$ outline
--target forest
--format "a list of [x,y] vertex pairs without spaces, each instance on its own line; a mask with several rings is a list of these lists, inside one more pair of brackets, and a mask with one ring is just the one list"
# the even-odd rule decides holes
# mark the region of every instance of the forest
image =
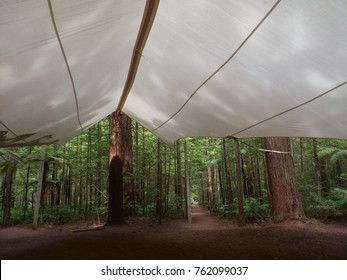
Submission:
[[[178,140],[174,146],[168,146],[139,124],[128,119],[126,124],[128,128],[127,145],[122,147],[127,151],[128,158],[123,168],[122,212],[121,222],[146,216],[159,224],[172,219],[181,219],[188,218],[187,183],[189,184],[191,202],[199,204],[218,216],[236,223],[254,223],[276,219],[270,213],[269,167],[265,156],[269,152],[264,145],[264,138],[241,139],[237,141],[227,138],[189,138]],[[42,184],[38,222],[46,225],[58,225],[82,220],[90,224],[105,223],[110,215],[109,206],[109,178],[110,136],[112,132],[112,116],[103,120],[61,147],[47,144],[44,158]],[[345,224],[347,220],[347,140],[299,138],[290,138],[290,155],[294,162],[296,183],[301,197],[304,216],[309,219],[317,219],[325,223]],[[33,224],[35,196],[39,180],[40,158],[40,146],[33,147],[0,148],[0,167],[1,215],[2,227],[20,224]]]

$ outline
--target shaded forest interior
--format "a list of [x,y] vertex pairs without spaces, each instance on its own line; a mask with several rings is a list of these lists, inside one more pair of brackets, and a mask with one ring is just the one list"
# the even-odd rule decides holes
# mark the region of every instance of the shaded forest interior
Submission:
[[[189,182],[191,202],[200,204],[211,213],[232,224],[258,224],[269,220],[280,222],[287,219],[279,214],[273,213],[273,207],[293,207],[283,204],[276,206],[274,188],[271,184],[277,170],[287,171],[291,168],[274,161],[271,164],[271,157],[278,153],[284,162],[293,163],[293,175],[286,173],[285,177],[294,177],[295,185],[291,192],[298,190],[300,200],[298,209],[290,209],[294,214],[291,218],[314,218],[326,223],[336,223],[345,227],[347,216],[347,141],[343,140],[296,138],[289,139],[281,146],[272,146],[276,144],[260,138],[239,140],[207,138],[190,138],[179,141],[172,147],[166,145],[137,123],[129,121],[124,125],[128,128],[127,137],[127,144],[119,147],[129,155],[122,168],[122,203],[124,221],[132,224],[149,218],[154,224],[166,223],[187,218],[188,206],[186,194]],[[2,226],[33,223],[35,196],[38,185],[40,161],[43,165],[42,189],[39,195],[41,206],[39,210],[39,225],[59,225],[73,222],[84,221],[85,226],[107,222],[109,209],[109,177],[110,139],[112,128],[112,120],[110,116],[59,148],[52,145],[46,147],[44,162],[40,160],[40,147],[0,148],[1,186],[1,214]],[[185,160],[184,145],[187,151]],[[188,164],[189,168],[188,174],[186,168]]]

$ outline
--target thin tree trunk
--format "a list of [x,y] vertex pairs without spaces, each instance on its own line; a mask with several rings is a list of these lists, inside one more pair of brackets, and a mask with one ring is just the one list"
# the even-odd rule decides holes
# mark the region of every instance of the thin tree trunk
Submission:
[[241,154],[240,153],[241,165],[242,179],[244,194],[245,197],[250,197],[250,195],[248,185],[247,179],[244,166],[245,165],[243,155]]
[[12,194],[13,178],[13,174],[15,171],[15,167],[11,166],[9,166],[6,171],[4,183],[4,190],[3,197],[4,195],[3,206],[3,218],[2,225],[4,226],[9,226],[11,207],[11,198]]
[[257,152],[256,161],[257,177],[257,179],[258,191],[260,199],[262,200],[262,195],[263,197],[262,190],[261,181],[260,170],[259,159],[258,154]]
[[170,173],[171,167],[171,156],[169,156],[168,169],[167,180],[166,185],[165,196],[166,200],[165,205],[165,209],[166,213],[168,211],[169,203],[170,187],[171,171]]
[[47,175],[49,170],[49,162],[45,160],[44,162],[43,173],[42,183],[40,200],[40,210],[39,208],[41,215],[41,221],[44,213],[45,206],[48,204],[46,200],[46,204],[45,205],[46,196],[47,182],[46,184],[47,179]]
[[138,122],[135,122],[135,167],[136,172],[134,177],[134,181],[135,199],[136,203],[138,203],[141,201],[140,196],[141,198],[141,193],[139,183],[139,177],[140,171],[139,173],[140,168],[139,163],[140,163],[139,154],[139,126]]
[[224,137],[222,141],[223,147],[223,154],[225,170],[226,180],[226,184],[228,203],[228,220],[231,220],[232,218],[232,210],[233,212],[232,205],[233,198],[232,191],[232,187],[231,189],[232,184],[230,166],[230,161],[228,156],[228,152],[227,141]]
[[102,172],[101,168],[102,164],[102,152],[100,143],[101,143],[102,138],[101,129],[101,125],[99,121],[98,126],[98,151],[97,170],[97,177],[96,182],[97,180],[97,185],[98,191],[94,192],[96,193],[96,205],[98,209],[101,205],[101,191],[102,187],[101,186],[102,176]]
[[87,212],[89,212],[92,210],[93,202],[92,204],[93,196],[93,182],[92,163],[92,128],[89,128],[88,131],[88,172],[87,177],[89,189],[89,205],[87,205],[86,210],[87,208]]
[[222,169],[222,164],[219,163],[217,169],[218,173],[219,189],[220,195],[220,199],[222,204],[225,205],[226,201],[224,191],[225,193],[223,184]]
[[83,180],[82,165],[82,155],[83,139],[81,134],[81,137],[78,139],[80,140],[79,145],[79,164],[80,168],[79,173],[79,209],[78,213],[80,214],[82,209],[83,195]]
[[159,224],[163,223],[162,222],[162,177],[162,162],[161,143],[159,139],[157,141],[157,179],[156,206],[157,213]]
[[46,146],[44,145],[42,146],[41,147],[40,166],[39,170],[38,183],[36,192],[35,196],[34,205],[33,226],[33,229],[37,229],[38,225],[38,220],[40,207],[41,201],[41,195],[44,181],[45,175],[45,156]]
[[[62,165],[61,183],[61,196],[60,200],[61,200],[62,207],[66,207],[66,199],[67,189],[66,191],[67,186],[67,182],[66,173],[67,175],[66,168],[66,162],[64,159]],[[66,154],[66,146],[65,144],[63,150],[64,154],[64,158]]]
[[141,167],[141,197],[142,211],[142,215],[145,215],[146,211],[146,198],[145,185],[145,181],[144,177],[145,173],[145,134],[144,127],[142,127],[142,148]]
[[278,138],[280,137],[269,137],[265,139],[265,148],[268,150],[281,151],[282,153],[267,152],[266,155],[267,167],[269,180],[270,196],[270,217],[273,222],[280,222],[287,219],[301,219],[305,218],[304,212],[302,207],[300,195],[296,183],[294,164],[290,148],[290,139],[286,137]]
[[243,198],[242,187],[241,170],[240,166],[241,164],[239,147],[239,143],[237,139],[235,139],[234,144],[235,161],[236,167],[236,179],[237,185],[238,205],[238,222],[239,226],[242,226],[246,224],[245,213],[244,215]]
[[303,146],[303,138],[300,138],[300,170],[301,180],[301,184],[303,184],[304,180],[304,163]]
[[317,147],[317,142],[315,138],[312,139],[313,154],[315,173],[315,178],[317,186],[317,189],[318,195],[321,195],[322,180],[321,179],[321,170],[320,163],[318,158]]
[[184,149],[185,165],[185,169],[186,187],[186,210],[188,223],[192,223],[191,208],[190,188],[190,181],[189,168],[188,155],[187,146],[187,142],[185,142],[184,145]]
[[176,145],[177,163],[177,178],[176,195],[176,199],[177,201],[176,206],[177,210],[177,214],[180,215],[182,210],[182,202],[183,198],[182,193],[182,183],[181,164],[181,149],[180,140],[178,140]]
[[209,208],[210,212],[214,212],[215,209],[214,204],[215,204],[213,191],[213,169],[211,165],[209,165],[207,170],[208,188],[208,210]]
[[24,201],[24,207],[23,212],[25,218],[27,213],[28,199],[28,191],[29,187],[30,171],[30,166],[27,167],[27,168],[25,184],[25,188]]

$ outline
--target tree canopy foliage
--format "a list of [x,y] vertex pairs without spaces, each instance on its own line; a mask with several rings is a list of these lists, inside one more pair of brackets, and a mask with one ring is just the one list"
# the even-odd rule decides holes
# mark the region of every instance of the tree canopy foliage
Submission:
[[[210,211],[235,221],[238,214],[238,208],[234,148],[234,142],[229,139],[207,138],[189,138],[180,140],[175,146],[169,146],[158,141],[157,137],[133,121],[132,126],[132,134],[133,172],[125,174],[124,181],[133,185],[135,192],[132,197],[124,195],[124,207],[131,210],[127,218],[139,216],[160,217],[164,219],[172,217],[185,217],[184,174],[183,142],[187,143],[190,173],[191,199],[207,207]],[[110,119],[106,118],[61,147],[47,146],[44,173],[44,182],[41,200],[40,222],[51,224],[65,223],[81,219],[93,222],[107,219]],[[291,145],[298,185],[307,217],[317,218],[326,221],[347,219],[347,140],[292,138]],[[5,220],[7,185],[11,181],[10,196],[9,200],[10,206],[9,221],[3,224],[31,223],[33,212],[33,200],[37,185],[40,154],[40,147],[6,148],[0,150],[1,220]],[[263,138],[239,140],[242,187],[244,202],[244,210],[247,222],[269,219],[269,187]],[[158,190],[160,190],[161,206],[158,211]]]

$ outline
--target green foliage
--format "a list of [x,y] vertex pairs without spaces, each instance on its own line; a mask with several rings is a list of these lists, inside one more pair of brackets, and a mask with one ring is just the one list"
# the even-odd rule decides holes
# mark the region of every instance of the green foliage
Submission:
[[[245,198],[244,201],[244,211],[246,218],[247,221],[250,222],[260,220],[266,220],[268,219],[269,207],[268,203],[265,203],[258,199],[250,197],[251,198]],[[217,206],[217,213],[221,216],[225,218],[227,218],[229,213],[228,206],[221,203],[220,202]],[[233,216],[236,217],[238,216],[237,199],[234,199],[233,204],[234,205],[233,210]]]
[[251,198],[246,198],[244,201],[244,210],[246,218],[247,221],[266,220],[268,219],[269,207],[270,206],[266,203],[262,202],[258,199],[250,197]]
[[335,220],[347,220],[347,191],[343,189],[335,188],[331,192],[327,197],[320,196],[313,192],[303,197],[303,203],[305,212],[308,218],[316,218],[324,221]]
[[[96,221],[98,214],[103,221],[107,218],[108,163],[109,157],[109,120],[105,119],[87,131],[81,134],[60,148],[48,144],[46,157],[47,169],[45,201],[44,223],[58,224],[78,219],[92,219]],[[317,196],[318,191],[312,145],[312,139],[292,138],[292,148],[297,176],[307,216],[324,220],[341,219],[346,216],[347,168],[347,141],[342,141],[327,139],[316,139],[319,161],[326,174],[325,182],[329,185],[323,197]],[[197,137],[181,140],[181,173],[184,178],[183,141],[188,142],[188,153],[190,172],[191,196],[192,201],[199,201],[204,207],[208,208],[207,190],[208,186],[207,173],[208,167],[213,167],[213,178],[216,201],[214,205],[219,215],[228,218],[226,183],[226,175],[222,143],[222,139]],[[157,186],[157,137],[141,126],[133,124],[133,174],[125,174],[123,181],[127,183],[135,182],[136,202],[124,198],[124,206],[135,209],[136,215],[156,216]],[[31,203],[37,183],[40,154],[40,147],[0,149],[0,181],[4,182],[4,173],[9,166],[16,166],[16,176],[12,190],[11,224],[22,222],[30,224],[32,220]],[[263,147],[263,138],[240,140],[240,152],[242,156],[244,173],[242,178],[247,184],[249,192],[245,194],[244,209],[247,221],[268,220],[268,206],[267,176],[264,152],[257,150]],[[177,179],[177,148],[162,144],[162,169],[163,191],[163,202],[164,216],[181,216],[182,213],[177,213],[177,199],[176,195]],[[237,206],[235,182],[235,166],[233,140],[227,139],[227,154],[232,181],[233,203],[233,216],[237,217]],[[28,207],[26,217],[23,216],[25,195],[27,195]],[[182,180],[182,192],[184,188],[184,180]],[[60,203],[55,202],[60,196]],[[134,140],[137,135],[137,144]],[[67,200],[67,191],[70,196]]]
[[333,164],[337,162],[338,160],[347,159],[347,150],[338,150],[332,155],[330,160]]
[[71,221],[71,216],[70,209],[66,208],[62,208],[62,209],[56,207],[54,208],[49,208],[45,209],[43,219],[44,223],[47,224],[56,225],[63,224],[67,223]]

